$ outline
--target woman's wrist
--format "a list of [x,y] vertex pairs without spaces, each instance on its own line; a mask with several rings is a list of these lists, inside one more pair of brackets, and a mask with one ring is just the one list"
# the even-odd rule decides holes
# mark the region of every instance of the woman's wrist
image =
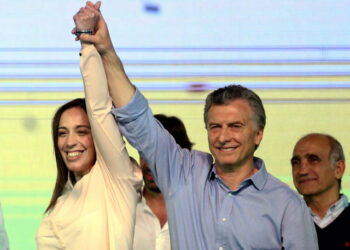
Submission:
[[83,49],[88,46],[92,44],[91,43],[80,41],[81,43],[81,49]]

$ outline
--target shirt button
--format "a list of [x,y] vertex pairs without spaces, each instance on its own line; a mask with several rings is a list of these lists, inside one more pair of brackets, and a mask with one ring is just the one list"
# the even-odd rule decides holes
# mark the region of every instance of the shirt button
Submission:
[[223,247],[219,247],[219,250],[223,250]]
[[226,220],[226,218],[222,218],[222,221],[225,222]]

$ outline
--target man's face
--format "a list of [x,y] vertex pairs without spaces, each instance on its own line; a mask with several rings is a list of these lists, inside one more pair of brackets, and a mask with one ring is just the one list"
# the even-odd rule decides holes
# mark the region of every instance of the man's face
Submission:
[[140,157],[140,165],[142,170],[144,183],[145,184],[145,188],[153,192],[161,192],[156,184],[153,176],[149,167],[142,157]]
[[332,168],[330,160],[330,149],[331,151],[329,140],[325,136],[319,135],[311,135],[300,140],[296,145],[293,152],[293,156],[291,160],[293,178],[294,184],[299,193],[305,196],[315,196],[324,194],[336,190],[338,192],[338,179],[340,179],[342,175],[342,171],[339,171],[339,167],[335,166]]
[[207,127],[209,148],[215,159],[216,166],[220,168],[228,168],[244,166],[250,163],[254,155],[255,145],[259,144],[263,135],[263,129],[255,130],[253,125],[252,116],[252,111],[247,101],[242,99],[238,99],[228,103],[227,105],[212,105],[208,112],[208,122]]

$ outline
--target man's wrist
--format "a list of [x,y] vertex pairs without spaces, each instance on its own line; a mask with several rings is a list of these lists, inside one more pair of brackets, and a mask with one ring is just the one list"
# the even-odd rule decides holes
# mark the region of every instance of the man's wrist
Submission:
[[103,61],[110,63],[115,63],[120,61],[120,60],[116,53],[114,49],[107,49],[103,52],[105,53],[101,53],[101,57]]

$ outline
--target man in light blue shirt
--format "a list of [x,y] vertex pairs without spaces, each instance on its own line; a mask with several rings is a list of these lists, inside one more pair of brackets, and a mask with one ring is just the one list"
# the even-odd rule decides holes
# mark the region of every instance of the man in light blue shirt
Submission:
[[[215,165],[211,156],[206,153],[181,149],[158,122],[154,120],[144,97],[136,90],[134,97],[127,105],[113,111],[116,115],[122,132],[133,146],[137,148],[151,168],[156,181],[166,200],[172,247],[174,249],[307,249],[317,249],[317,240],[314,227],[307,207],[304,202],[295,192],[268,173],[262,160],[253,156],[254,149],[261,139],[259,132],[255,132],[253,123],[254,117],[245,101],[237,100],[240,109],[235,109],[236,114],[225,113],[227,109],[234,109],[235,101],[230,101],[231,104],[219,105],[218,117],[209,110],[209,115],[207,124],[210,149],[215,160]],[[238,86],[228,86],[236,92],[245,89]],[[252,167],[245,165],[249,161]],[[245,168],[243,175],[240,168]]]
[[153,116],[146,99],[142,95],[131,83],[125,73],[121,62],[115,52],[102,14],[90,6],[91,12],[86,14],[87,20],[98,14],[99,20],[94,35],[82,34],[79,38],[84,41],[94,43],[103,61],[112,99],[116,109],[112,110],[116,116],[122,133],[137,150],[150,167],[157,184],[163,194],[166,201],[172,248],[176,250],[229,249],[317,249],[317,240],[315,230],[306,204],[295,192],[268,173],[262,160],[253,156],[254,152],[262,140],[265,123],[265,113],[261,100],[254,92],[241,86],[233,85],[219,89],[210,94],[206,101],[204,117],[211,154],[181,148],[172,137]]

